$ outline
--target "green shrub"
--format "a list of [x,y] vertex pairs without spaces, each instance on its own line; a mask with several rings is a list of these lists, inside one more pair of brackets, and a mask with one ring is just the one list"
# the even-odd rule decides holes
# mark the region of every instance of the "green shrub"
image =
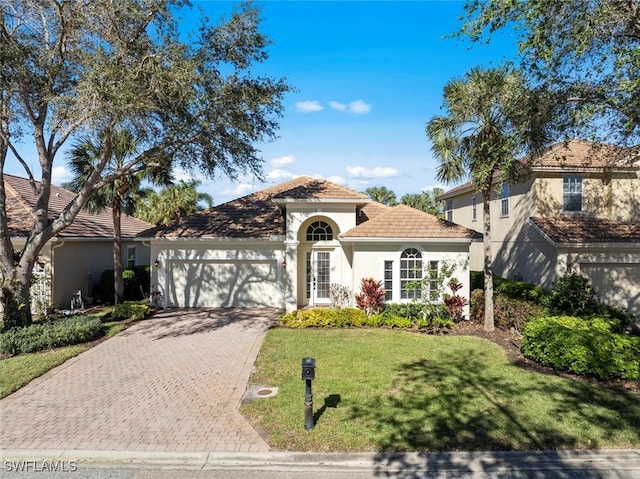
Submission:
[[[538,285],[527,283],[517,280],[505,279],[495,275],[493,276],[494,294],[500,293],[507,297],[514,299],[521,299],[537,303],[541,303],[544,299],[545,295],[544,290]],[[484,290],[484,272],[471,271],[471,290]]]
[[383,310],[382,315],[385,316],[390,315],[395,316],[399,316],[412,319],[419,319],[424,317],[425,313],[424,311],[425,305],[421,303],[413,302],[408,303],[386,303]]
[[587,278],[577,274],[569,274],[555,280],[552,284],[551,292],[544,302],[550,315],[562,315],[587,316],[599,313],[600,306],[596,297],[595,292]]
[[327,308],[312,308],[314,309],[297,310],[282,316],[280,320],[280,324],[285,327],[294,328],[331,327],[347,327],[354,326],[359,327],[367,323],[367,318],[365,312],[356,308],[331,309]]
[[576,374],[596,376],[601,379],[610,379],[617,378],[640,381],[640,338],[614,332],[618,326],[615,320],[600,318],[589,319],[567,316],[553,316],[540,318],[529,323],[523,332],[522,345],[523,354],[530,359],[558,370],[569,371]]
[[[124,301],[135,301],[142,300],[150,290],[150,270],[149,266],[134,266],[134,268],[123,269],[124,297]],[[112,303],[114,299],[114,269],[104,270],[101,275],[101,279],[99,284],[94,291],[94,296],[100,300],[108,303]]]
[[95,340],[103,335],[102,323],[99,319],[87,316],[75,316],[67,318],[36,323],[26,327],[14,328],[0,335],[0,352],[7,354],[13,354],[28,353]]
[[140,302],[125,302],[114,306],[111,319],[116,321],[132,319],[133,320],[142,320],[151,312],[151,308],[146,301],[144,303]]
[[[496,294],[494,297],[494,321],[495,327],[502,330],[522,332],[526,325],[532,320],[541,317],[544,312],[543,307],[533,302],[520,299],[514,299],[501,294]],[[470,319],[475,322],[484,322],[484,291],[480,290],[474,290],[471,292],[470,313]]]
[[446,315],[443,305],[434,305],[430,308],[432,313],[437,312],[445,314],[424,314],[419,318],[409,318],[405,316],[387,311],[381,314],[366,315],[364,311],[356,308],[331,309],[327,308],[318,308],[293,311],[282,316],[280,321],[281,326],[292,328],[332,328],[355,327],[384,327],[404,329],[417,329],[433,331],[451,327],[453,323]]

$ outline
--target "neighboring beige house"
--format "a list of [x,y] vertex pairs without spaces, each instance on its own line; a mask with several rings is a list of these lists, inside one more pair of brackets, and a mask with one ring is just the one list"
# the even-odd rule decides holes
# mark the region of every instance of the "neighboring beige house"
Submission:
[[[35,313],[44,307],[52,306],[57,308],[68,309],[72,295],[80,290],[85,304],[91,304],[94,287],[99,283],[102,272],[108,269],[113,269],[113,227],[111,211],[107,209],[99,214],[92,214],[83,209],[77,217],[74,223],[49,241],[41,251],[34,269],[34,284],[32,288],[32,305]],[[20,177],[4,174],[4,181],[7,199],[8,224],[13,245],[16,250],[21,250],[33,225],[35,205],[35,195],[28,180]],[[122,215],[122,257],[124,267],[138,265],[149,265],[150,253],[149,245],[137,239],[136,235],[152,225],[127,215]],[[49,207],[49,217],[56,217],[75,197],[75,193],[56,186],[52,186]]]
[[140,235],[151,242],[152,281],[165,296],[165,304],[170,307],[272,307],[290,310],[309,305],[330,305],[330,286],[337,283],[357,292],[362,278],[372,277],[383,281],[388,301],[400,302],[431,297],[435,290],[414,291],[407,287],[409,282],[422,279],[428,269],[440,271],[446,263],[455,268],[453,275],[463,284],[462,295],[469,296],[469,246],[478,236],[475,232],[406,206],[390,207],[371,201],[366,195],[330,182],[306,177],[300,177],[192,215],[165,227],[158,227]]
[[[588,277],[602,300],[628,309],[640,316],[640,163],[637,149],[626,149],[609,146],[596,146],[588,141],[573,140],[554,145],[532,163],[532,174],[527,180],[517,184],[504,184],[491,199],[491,236],[494,259],[494,272],[502,277],[520,279],[549,288],[555,279],[567,273],[576,272]],[[445,218],[469,228],[481,231],[483,218],[482,196],[475,192],[471,184],[467,183],[450,190],[439,197],[445,201]],[[481,270],[483,260],[482,245],[473,245],[471,252],[471,270]]]

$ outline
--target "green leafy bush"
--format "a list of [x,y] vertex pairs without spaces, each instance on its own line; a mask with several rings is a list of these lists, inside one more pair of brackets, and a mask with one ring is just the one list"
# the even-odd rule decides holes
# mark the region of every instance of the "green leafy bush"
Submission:
[[0,352],[7,354],[12,354],[28,353],[95,340],[103,335],[102,322],[97,318],[86,316],[75,316],[67,318],[36,323],[26,327],[14,328],[0,335]]
[[595,292],[587,278],[577,274],[569,274],[555,280],[552,284],[551,292],[546,299],[545,304],[550,315],[561,315],[586,316],[597,314],[600,309],[600,305],[597,300]]
[[292,328],[332,328],[355,327],[383,327],[405,329],[416,329],[434,331],[450,327],[454,323],[446,315],[443,304],[432,309],[432,313],[437,311],[444,314],[424,314],[419,318],[411,318],[385,310],[384,313],[367,316],[363,310],[352,308],[335,309],[325,308],[318,308],[293,311],[282,316],[280,320],[281,326]]
[[425,316],[425,305],[421,303],[413,302],[409,303],[388,303],[384,305],[383,315],[392,315],[404,317],[411,319],[419,319]]
[[640,380],[640,338],[617,333],[618,325],[615,320],[600,318],[589,319],[567,316],[553,316],[540,318],[529,323],[523,332],[522,345],[523,354],[530,359],[555,369],[582,375],[592,375],[602,379],[620,378],[630,380]]
[[331,327],[347,327],[354,326],[359,327],[365,325],[367,321],[366,313],[362,310],[355,308],[329,309],[328,308],[312,308],[314,309],[297,310],[283,315],[280,320],[280,324],[285,327],[294,328]]
[[[521,333],[530,320],[542,317],[544,312],[543,307],[533,302],[520,299],[514,299],[501,294],[496,294],[494,297],[494,323],[497,328],[508,331],[513,330]],[[484,291],[480,290],[474,290],[471,292],[470,311],[470,319],[475,322],[484,322]]]
[[[135,267],[123,270],[124,294],[124,300],[129,301],[137,301],[143,299],[145,295],[150,291],[150,270],[149,266],[133,266]],[[100,282],[96,287],[94,294],[95,298],[108,303],[112,303],[114,298],[114,269],[104,270],[101,276]]]
[[144,303],[138,302],[125,302],[114,306],[111,320],[112,319],[117,321],[130,319],[135,320],[143,320],[151,311],[151,306],[145,301]]
[[[495,275],[493,276],[494,290],[494,294],[500,293],[507,297],[514,299],[521,299],[537,303],[541,303],[544,299],[545,295],[544,290],[538,285],[515,280],[505,279]],[[484,290],[484,272],[471,271],[471,290]]]

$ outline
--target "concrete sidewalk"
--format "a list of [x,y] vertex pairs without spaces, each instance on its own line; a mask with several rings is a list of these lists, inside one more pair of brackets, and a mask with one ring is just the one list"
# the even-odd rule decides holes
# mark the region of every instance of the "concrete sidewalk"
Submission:
[[266,308],[246,309],[168,309],[149,319],[134,324],[125,331],[57,367],[0,401],[0,449],[182,451],[247,452],[268,451],[269,446],[242,416],[238,409],[266,330],[277,319],[277,311]]
[[[148,470],[166,472],[161,477],[186,477],[186,471],[222,471],[229,477],[245,477],[242,473],[247,473],[246,477],[310,477],[310,472],[315,477],[393,477],[402,478],[435,477],[478,478],[483,477],[518,477],[563,478],[576,477],[592,479],[619,478],[640,478],[640,450],[493,452],[410,453],[399,454],[385,453],[320,454],[316,453],[269,452],[257,453],[173,452],[91,451],[56,450],[28,451],[6,450],[1,453],[2,464],[18,464],[30,461],[35,464],[47,461],[76,465],[78,471],[103,469],[125,471]],[[126,477],[147,477],[147,475],[130,475]],[[192,475],[188,477],[210,477],[205,475]]]

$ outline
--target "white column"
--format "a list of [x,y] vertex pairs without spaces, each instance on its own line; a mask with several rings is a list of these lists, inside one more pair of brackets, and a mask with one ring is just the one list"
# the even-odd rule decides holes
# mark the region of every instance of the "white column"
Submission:
[[285,260],[283,266],[284,270],[283,273],[283,290],[285,297],[285,304],[286,312],[296,311],[298,302],[297,291],[298,291],[297,284],[298,283],[297,274],[298,270],[297,257],[299,241],[295,240],[288,240],[284,242],[285,248]]

